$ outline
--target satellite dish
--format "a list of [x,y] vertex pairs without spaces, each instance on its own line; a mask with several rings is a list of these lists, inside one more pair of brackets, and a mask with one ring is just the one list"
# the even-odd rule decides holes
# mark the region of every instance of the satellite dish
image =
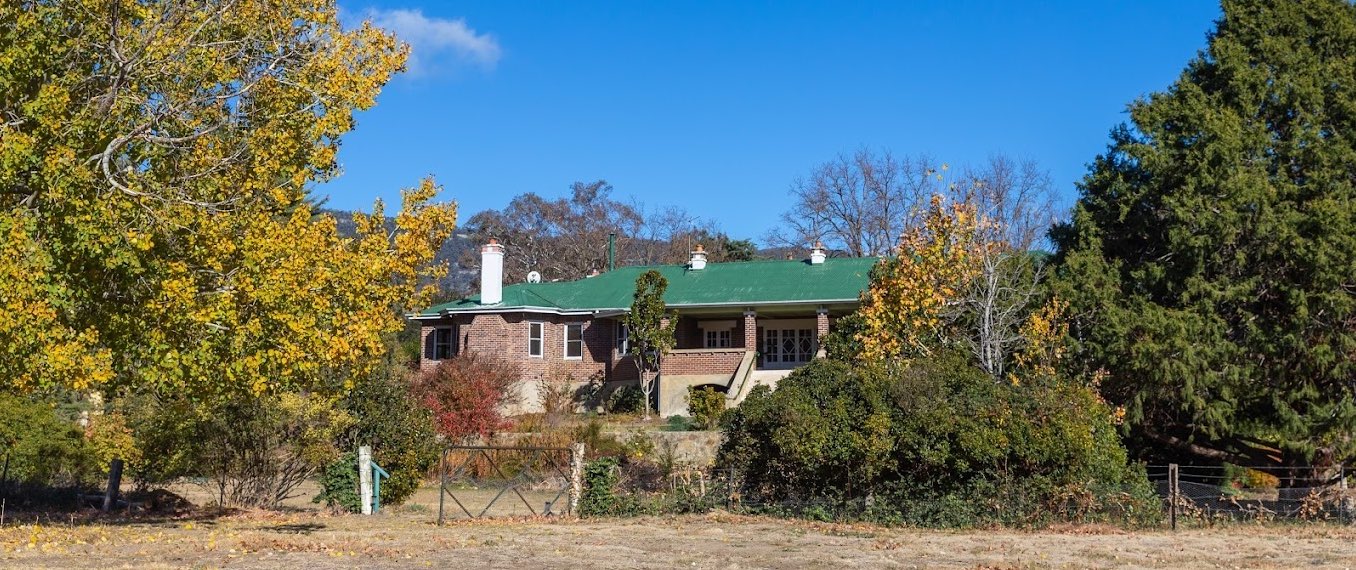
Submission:
[[536,271],[530,271],[526,277],[526,282],[531,283],[541,283],[542,277],[540,273]]

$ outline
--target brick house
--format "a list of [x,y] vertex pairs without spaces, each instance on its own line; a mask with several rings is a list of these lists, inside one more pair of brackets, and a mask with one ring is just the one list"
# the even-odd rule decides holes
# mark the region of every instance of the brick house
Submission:
[[538,407],[536,388],[544,378],[570,376],[578,383],[601,383],[606,391],[638,382],[639,370],[628,353],[626,331],[620,322],[632,303],[637,276],[653,268],[669,279],[664,302],[678,314],[675,349],[662,360],[656,387],[658,411],[664,416],[686,413],[685,395],[689,386],[711,385],[726,393],[728,405],[737,405],[758,383],[772,386],[793,369],[820,355],[819,344],[838,318],[855,310],[876,258],[828,258],[820,247],[803,260],[708,263],[700,245],[687,265],[624,267],[575,281],[502,285],[503,246],[493,240],[482,248],[481,294],[431,307],[409,317],[421,324],[422,348],[421,367],[428,368],[463,351],[479,351],[519,365],[522,375],[523,412]]

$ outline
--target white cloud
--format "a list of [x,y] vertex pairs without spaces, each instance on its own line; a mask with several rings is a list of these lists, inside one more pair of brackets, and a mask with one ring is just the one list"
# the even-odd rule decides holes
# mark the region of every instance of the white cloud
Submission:
[[407,65],[410,74],[419,75],[434,72],[445,67],[448,55],[461,62],[468,62],[492,69],[501,57],[501,49],[496,39],[488,33],[478,33],[467,25],[464,19],[444,19],[427,17],[419,9],[370,9],[364,14],[373,24],[393,33],[402,41],[410,45],[410,53]]

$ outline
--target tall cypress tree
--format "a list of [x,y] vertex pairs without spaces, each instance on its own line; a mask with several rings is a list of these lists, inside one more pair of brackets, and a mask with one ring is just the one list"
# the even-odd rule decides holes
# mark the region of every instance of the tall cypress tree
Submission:
[[1241,463],[1327,464],[1352,458],[1356,447],[1356,200],[1356,6],[1345,0],[1224,0],[1223,14],[1204,51],[1198,54],[1169,89],[1135,101],[1129,108],[1130,124],[1113,129],[1107,153],[1096,158],[1079,187],[1081,195],[1070,222],[1053,230],[1062,277],[1061,293],[1073,307],[1073,331],[1080,363],[1107,374],[1102,386],[1107,398],[1126,407],[1129,432],[1152,454]]

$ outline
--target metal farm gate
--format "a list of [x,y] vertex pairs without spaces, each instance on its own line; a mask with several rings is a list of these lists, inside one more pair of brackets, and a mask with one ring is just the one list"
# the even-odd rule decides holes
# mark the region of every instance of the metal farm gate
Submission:
[[440,525],[450,518],[476,519],[498,517],[571,515],[575,511],[581,493],[584,444],[575,444],[571,447],[493,446],[458,445],[445,448],[440,459],[440,490],[438,520]]

